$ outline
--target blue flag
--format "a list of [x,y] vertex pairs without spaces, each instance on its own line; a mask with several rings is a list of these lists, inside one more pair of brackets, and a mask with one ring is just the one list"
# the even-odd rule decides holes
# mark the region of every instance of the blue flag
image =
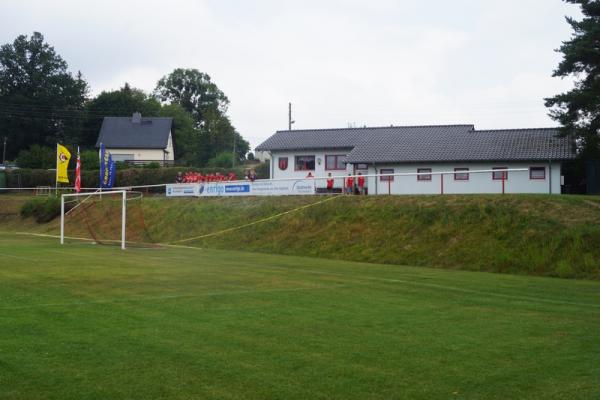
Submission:
[[112,155],[106,151],[104,144],[100,143],[100,188],[112,188],[115,182],[116,171],[116,167],[115,163],[112,159]]
[[108,169],[108,182],[107,186],[108,188],[112,188],[113,187],[115,183],[116,171],[116,165],[114,160],[112,160],[112,156],[109,152]]

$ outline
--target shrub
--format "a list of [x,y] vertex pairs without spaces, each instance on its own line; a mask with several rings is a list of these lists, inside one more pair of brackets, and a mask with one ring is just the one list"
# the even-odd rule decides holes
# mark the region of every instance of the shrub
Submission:
[[56,150],[49,147],[44,147],[34,144],[27,150],[21,150],[17,157],[17,165],[21,168],[28,168],[43,169],[54,168],[56,163],[55,156],[56,158]]
[[99,155],[98,151],[92,150],[85,150],[80,153],[81,165],[83,171],[88,170],[94,170],[99,168]]
[[270,175],[270,161],[268,160],[266,161],[261,163],[255,167],[255,171],[259,179],[269,179]]
[[34,217],[37,223],[45,223],[51,221],[60,215],[60,201],[58,197],[52,197],[35,198],[30,200],[23,204],[20,213],[23,218]]
[[230,152],[222,152],[212,158],[207,162],[207,166],[210,167],[219,167],[224,168],[231,167],[232,165],[232,160],[233,154]]

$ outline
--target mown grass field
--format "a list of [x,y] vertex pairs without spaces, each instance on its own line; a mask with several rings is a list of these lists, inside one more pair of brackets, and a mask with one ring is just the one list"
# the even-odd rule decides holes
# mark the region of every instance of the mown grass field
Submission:
[[114,247],[77,243],[59,246],[56,239],[0,233],[0,399],[488,399],[600,399],[600,282],[532,277],[360,263],[223,250],[177,248],[120,250]]

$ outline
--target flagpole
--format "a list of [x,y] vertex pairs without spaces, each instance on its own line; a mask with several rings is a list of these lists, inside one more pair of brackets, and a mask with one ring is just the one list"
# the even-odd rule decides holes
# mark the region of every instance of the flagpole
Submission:
[[56,157],[55,155],[56,161],[56,168],[55,187],[55,196],[57,196],[58,192],[58,174],[59,160],[58,153],[59,149],[58,147],[59,145],[57,141],[56,150]]

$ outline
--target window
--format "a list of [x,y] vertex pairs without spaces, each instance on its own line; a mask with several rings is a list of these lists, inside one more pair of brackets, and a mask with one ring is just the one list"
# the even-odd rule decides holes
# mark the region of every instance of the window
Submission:
[[530,173],[530,179],[535,180],[544,180],[546,171],[545,167],[530,167],[529,171]]
[[[492,171],[492,179],[495,180],[507,180],[508,178],[508,172],[506,171],[497,171],[499,172],[494,171],[493,173]],[[509,169],[506,167],[494,167],[491,169],[496,170],[502,170]]]
[[[383,182],[390,182],[394,181],[394,176],[380,176],[380,181]],[[380,169],[380,173],[381,175],[390,174],[394,174],[394,169]]]
[[356,169],[359,170],[367,170],[368,168],[368,164],[362,163],[358,163],[360,164],[356,164]]
[[430,174],[432,171],[432,169],[430,168],[418,168],[417,171],[417,173],[429,173],[428,175],[417,175],[417,181],[431,181],[432,179],[432,175]]
[[469,180],[469,168],[454,168],[454,180],[459,181],[464,181]]
[[325,169],[328,170],[345,170],[346,168],[346,163],[345,161],[346,157],[342,155],[326,155],[325,158]]
[[295,156],[295,170],[298,171],[314,171],[315,169],[315,156],[310,156],[307,155],[303,156]]

